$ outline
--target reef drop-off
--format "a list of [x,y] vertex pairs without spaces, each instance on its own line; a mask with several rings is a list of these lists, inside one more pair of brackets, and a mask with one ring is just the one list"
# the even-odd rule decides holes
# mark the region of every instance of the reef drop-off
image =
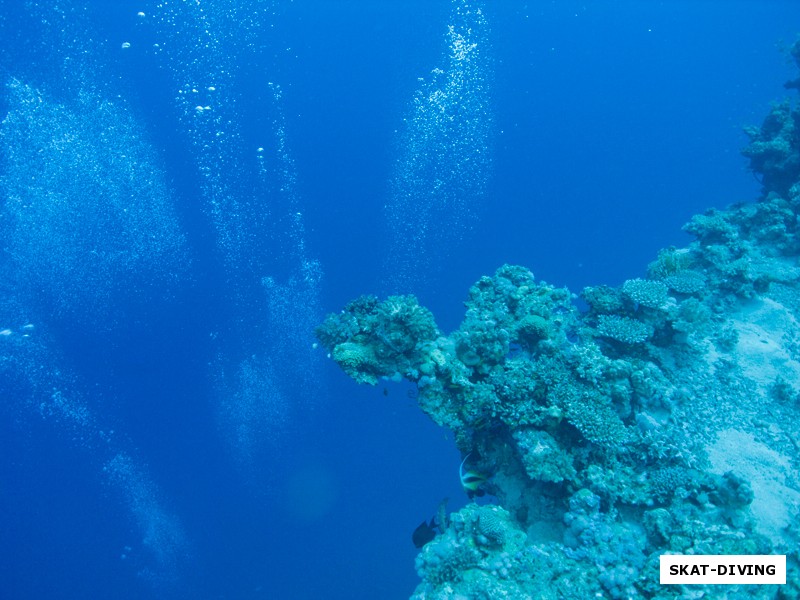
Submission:
[[[341,368],[357,382],[375,384],[380,378],[406,379],[417,385],[419,407],[437,423],[453,431],[458,448],[476,469],[493,475],[484,487],[496,504],[468,506],[450,516],[447,528],[422,548],[415,565],[422,580],[412,598],[686,598],[690,588],[659,585],[660,554],[787,554],[786,586],[692,586],[692,594],[713,598],[800,598],[800,476],[800,227],[800,108],[789,100],[773,108],[761,127],[746,130],[751,142],[743,152],[764,187],[760,200],[695,216],[684,228],[696,239],[685,248],[666,248],[648,265],[646,277],[629,279],[622,285],[584,288],[580,310],[571,291],[539,281],[525,267],[505,265],[470,288],[463,324],[448,336],[439,330],[431,313],[412,296],[361,297],[326,319],[316,334]],[[792,50],[800,68],[800,41]]]

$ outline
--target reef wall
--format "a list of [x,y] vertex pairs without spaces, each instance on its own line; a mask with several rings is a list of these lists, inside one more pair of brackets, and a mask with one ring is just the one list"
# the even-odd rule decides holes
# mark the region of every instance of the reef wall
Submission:
[[[497,502],[487,505],[472,504],[450,516],[448,525],[419,554],[416,567],[422,580],[412,598],[502,597],[527,598],[654,598],[699,597],[797,598],[800,594],[798,513],[800,509],[800,279],[798,225],[800,193],[800,108],[788,101],[773,108],[762,127],[746,130],[752,141],[743,152],[765,187],[761,200],[695,216],[684,228],[696,238],[688,247],[663,249],[648,266],[646,278],[632,278],[619,287],[588,287],[578,296],[538,280],[525,267],[505,265],[470,288],[462,326],[447,336],[439,330],[431,313],[412,296],[361,297],[327,318],[316,334],[342,369],[359,383],[375,384],[382,378],[411,380],[419,388],[418,405],[438,424],[453,430],[457,445],[475,471],[492,475],[483,487]],[[661,553],[691,554],[787,554],[786,586],[660,586],[658,570]],[[800,66],[800,42],[792,50]]]

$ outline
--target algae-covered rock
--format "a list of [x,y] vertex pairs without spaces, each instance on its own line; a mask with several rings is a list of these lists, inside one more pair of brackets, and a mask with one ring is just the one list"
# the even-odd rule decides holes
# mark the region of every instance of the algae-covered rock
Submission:
[[371,296],[364,296],[348,304],[341,313],[329,315],[315,333],[324,346],[330,350],[331,356],[347,374],[362,383],[376,384],[380,377],[405,377],[417,381],[420,376],[420,368],[432,360],[431,353],[435,350],[433,343],[439,335],[433,316],[428,310],[420,306],[414,296],[393,296],[382,302]]
[[788,99],[774,106],[760,127],[747,127],[744,132],[750,137],[750,143],[742,150],[742,154],[750,160],[750,168],[761,176],[765,193],[774,192],[786,195],[790,186],[800,178],[800,150],[797,143],[800,138],[800,112]]
[[445,532],[424,546],[416,560],[417,572],[423,580],[412,597],[421,599],[471,597],[502,598],[525,598],[527,593],[520,574],[520,565],[516,558],[525,547],[526,535],[503,508],[491,505],[483,506],[472,504],[451,515],[449,525]]
[[575,470],[570,456],[551,435],[544,431],[531,427],[518,429],[513,434],[528,476],[533,480],[549,481],[558,483],[566,479],[572,479],[575,475]]

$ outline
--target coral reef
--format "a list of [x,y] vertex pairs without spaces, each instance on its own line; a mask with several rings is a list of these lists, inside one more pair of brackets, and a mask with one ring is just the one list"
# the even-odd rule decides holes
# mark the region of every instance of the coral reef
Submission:
[[[764,195],[757,203],[710,211],[692,219],[685,229],[697,239],[685,248],[663,250],[648,267],[646,278],[629,279],[620,287],[599,286],[582,290],[587,309],[579,311],[570,292],[539,281],[524,267],[503,265],[492,277],[483,277],[470,289],[463,324],[448,336],[439,331],[430,313],[411,296],[357,299],[318,328],[317,335],[334,360],[356,381],[374,384],[381,378],[405,378],[419,387],[418,405],[437,423],[453,430],[457,446],[478,471],[494,474],[484,487],[497,505],[470,505],[451,515],[449,527],[421,550],[416,566],[422,581],[412,598],[674,598],[679,597],[800,598],[799,542],[800,478],[800,276],[797,216],[800,212],[800,137],[796,125],[800,114],[792,102],[776,106],[761,128],[748,130],[752,142],[744,152],[764,183]],[[658,584],[658,556],[669,552],[693,554],[787,554],[788,573],[786,586],[681,587]]]

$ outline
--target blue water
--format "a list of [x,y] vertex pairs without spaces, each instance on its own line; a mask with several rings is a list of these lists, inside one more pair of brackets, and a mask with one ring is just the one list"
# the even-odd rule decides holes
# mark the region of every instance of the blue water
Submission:
[[468,286],[503,263],[524,264],[540,279],[573,289],[640,276],[659,248],[688,242],[680,228],[695,212],[757,198],[760,187],[739,155],[745,125],[759,124],[771,101],[786,95],[781,83],[794,76],[780,49],[794,40],[800,5],[790,1],[550,2],[330,1],[68,2],[16,2],[0,11],[2,236],[0,323],[0,598],[404,598],[417,585],[411,532],[446,496],[453,511],[467,502],[457,477],[459,457],[451,438],[416,409],[413,390],[396,383],[359,388],[312,346],[314,324],[360,294],[416,293],[444,331],[458,327]]

